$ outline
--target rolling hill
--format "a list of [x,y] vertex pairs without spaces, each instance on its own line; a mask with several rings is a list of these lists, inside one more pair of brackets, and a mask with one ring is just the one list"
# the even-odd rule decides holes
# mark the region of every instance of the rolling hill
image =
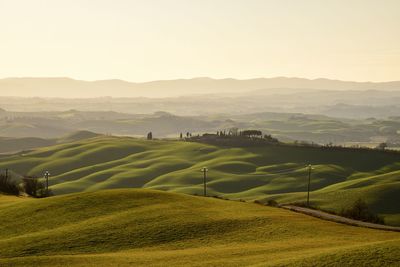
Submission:
[[41,199],[0,197],[0,266],[190,266],[241,266],[246,265],[261,266],[347,266],[356,263],[361,266],[396,266],[400,257],[400,233],[375,230],[338,224],[281,209],[236,201],[229,201],[142,189],[119,189],[72,194]]
[[371,82],[356,82],[322,79],[309,80],[311,79],[281,77],[271,78],[261,78],[244,80],[230,79],[215,79],[204,77],[189,79],[165,80],[137,83],[120,80],[83,81],[64,77],[44,78],[36,78],[27,77],[23,78],[10,78],[0,79],[0,90],[3,96],[58,97],[101,97],[105,96],[122,97],[166,97],[199,94],[208,94],[217,92],[224,93],[232,92],[237,93],[250,92],[256,90],[270,90],[279,91],[283,88],[290,89],[306,89],[339,90],[400,90],[400,81],[386,82],[377,83]]
[[8,168],[16,173],[42,176],[45,170],[51,171],[50,187],[56,195],[78,192],[117,188],[149,188],[191,194],[202,194],[203,190],[202,185],[203,181],[200,169],[204,166],[209,167],[208,188],[209,194],[222,196],[232,199],[241,199],[266,201],[273,199],[281,203],[302,202],[306,199],[307,179],[307,164],[313,164],[311,191],[311,203],[328,210],[339,211],[359,198],[364,199],[374,211],[384,217],[387,224],[400,226],[400,210],[398,205],[400,186],[400,153],[372,150],[340,149],[279,145],[240,147],[218,146],[191,142],[160,140],[150,141],[126,137],[99,136],[94,138],[42,148],[26,153],[0,157],[0,169]]

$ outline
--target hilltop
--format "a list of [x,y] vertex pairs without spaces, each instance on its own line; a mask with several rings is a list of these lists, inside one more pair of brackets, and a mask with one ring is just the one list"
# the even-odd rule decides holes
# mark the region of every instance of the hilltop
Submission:
[[248,203],[207,198],[150,190],[122,189],[73,194],[42,199],[21,199],[17,201],[7,201],[0,211],[0,266],[57,266],[61,265],[76,266],[127,266],[131,265],[172,266],[199,266],[210,265],[214,266],[262,264],[264,266],[325,266],[330,264],[340,266],[353,262],[366,266],[394,266],[400,256],[400,233],[381,231],[338,224],[321,220],[285,210]]
[[147,188],[191,194],[203,194],[203,181],[200,169],[205,166],[209,167],[208,188],[209,194],[235,199],[259,200],[264,202],[273,199],[281,203],[305,202],[308,176],[306,165],[312,164],[314,168],[311,181],[311,203],[327,210],[338,211],[362,197],[374,211],[381,215],[389,225],[400,225],[399,195],[400,153],[371,150],[307,147],[287,145],[266,145],[247,147],[221,146],[191,142],[160,140],[147,140],[123,137],[99,136],[93,138],[41,148],[22,154],[4,156],[0,158],[0,169],[8,168],[15,173],[42,176],[45,170],[51,171],[50,186],[56,195],[87,191],[95,191],[114,188]]

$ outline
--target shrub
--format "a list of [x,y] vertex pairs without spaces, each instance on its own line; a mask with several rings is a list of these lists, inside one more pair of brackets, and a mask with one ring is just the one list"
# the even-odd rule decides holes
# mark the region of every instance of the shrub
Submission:
[[273,199],[271,199],[267,201],[267,205],[270,206],[277,207],[279,205],[277,201]]
[[383,224],[384,220],[383,219],[372,212],[370,210],[366,202],[361,199],[357,199],[348,209],[343,209],[340,215],[349,218],[362,221],[374,223],[379,223]]
[[51,190],[47,191],[45,186],[43,182],[40,182],[38,177],[32,176],[25,176],[23,179],[23,186],[25,193],[33,197],[40,198],[45,197],[53,195],[52,194]]
[[309,207],[307,204],[307,202],[292,202],[294,203],[290,203],[290,205],[301,207],[310,208],[316,209],[316,207],[312,206],[312,203]]
[[0,192],[7,194],[15,195],[19,195],[20,191],[18,184],[18,183],[9,176],[7,175],[1,174],[0,177]]

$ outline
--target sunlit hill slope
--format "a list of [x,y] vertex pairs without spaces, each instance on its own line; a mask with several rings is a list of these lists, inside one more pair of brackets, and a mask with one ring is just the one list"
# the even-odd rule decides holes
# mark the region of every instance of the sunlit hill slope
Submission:
[[400,233],[381,231],[338,224],[321,220],[281,209],[262,206],[257,204],[223,200],[150,190],[130,189],[119,189],[85,193],[80,193],[41,199],[32,199],[12,197],[13,201],[6,197],[0,197],[0,262],[0,266],[150,266],[236,266],[251,265],[274,266],[345,266],[352,262],[365,266],[395,266],[400,256]]
[[313,165],[311,189],[311,203],[324,209],[339,211],[360,197],[369,204],[373,211],[383,216],[387,224],[400,225],[399,193],[400,189],[400,154],[373,150],[330,149],[281,145],[277,146],[269,145],[254,147],[237,147],[217,146],[192,142],[157,140],[150,141],[125,137],[111,137],[102,136],[38,149],[28,153],[0,157],[0,169],[8,168],[15,173],[42,176],[45,170],[51,171],[50,186],[56,195],[78,192],[117,188],[147,188],[192,194],[203,194],[203,179],[200,170],[204,165],[209,168],[207,188],[209,195],[218,195],[233,199],[263,200],[274,199],[280,203],[305,202],[308,176],[306,167],[307,163]]

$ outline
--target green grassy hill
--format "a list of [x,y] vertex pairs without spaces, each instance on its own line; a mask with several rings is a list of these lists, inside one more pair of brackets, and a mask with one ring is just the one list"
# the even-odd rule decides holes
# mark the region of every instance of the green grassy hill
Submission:
[[263,266],[346,266],[353,263],[362,266],[396,266],[400,257],[400,233],[375,230],[337,224],[281,209],[236,201],[230,201],[151,190],[129,189],[118,189],[65,195],[42,199],[0,197],[0,266],[129,266],[133,265],[162,266],[240,266],[246,265]]
[[125,137],[100,137],[42,148],[28,153],[4,157],[0,158],[0,169],[7,168],[17,173],[41,176],[48,169],[51,174],[50,182],[51,188],[56,195],[77,192],[126,187],[148,188],[192,194],[202,194],[202,174],[200,170],[204,165],[209,168],[208,189],[209,195],[221,195],[233,199],[263,200],[274,199],[281,203],[305,201],[307,185],[307,171],[304,167],[309,163],[313,164],[311,203],[337,212],[359,198],[363,198],[374,211],[384,216],[387,223],[393,225],[400,225],[400,208],[398,204],[400,199],[400,154],[373,150],[345,150],[287,146],[233,147],[221,147],[199,143],[159,140],[150,141]]

